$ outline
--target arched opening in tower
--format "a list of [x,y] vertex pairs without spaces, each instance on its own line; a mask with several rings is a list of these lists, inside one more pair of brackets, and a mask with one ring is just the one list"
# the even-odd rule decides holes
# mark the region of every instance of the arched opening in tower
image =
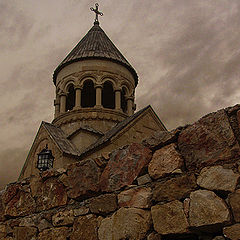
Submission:
[[84,108],[90,107],[94,107],[96,103],[96,91],[94,87],[94,83],[90,80],[86,80],[88,81],[85,81],[83,87],[81,97],[81,106]]
[[105,82],[103,86],[102,97],[102,104],[104,108],[108,108],[113,109],[115,108],[115,96],[112,84],[112,83],[108,81],[106,82]]
[[75,90],[73,84],[70,84],[68,87],[68,92],[66,102],[66,111],[69,111],[73,109],[75,105]]
[[126,93],[126,89],[123,87],[121,91],[121,108],[124,113],[127,113],[127,104]]

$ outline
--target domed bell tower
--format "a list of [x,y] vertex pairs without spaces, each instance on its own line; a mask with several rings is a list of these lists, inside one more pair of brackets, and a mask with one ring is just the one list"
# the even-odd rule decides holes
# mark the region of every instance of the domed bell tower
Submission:
[[135,97],[135,88],[138,83],[138,77],[134,69],[111,41],[99,25],[98,15],[104,15],[98,9],[98,4],[96,4],[96,9],[91,8],[96,14],[94,25],[88,32],[54,71],[53,80],[56,87],[56,98],[54,102],[55,108],[55,115],[53,124],[59,127],[68,134],[82,126],[87,126],[104,133],[123,120],[134,113],[135,107],[134,99]]

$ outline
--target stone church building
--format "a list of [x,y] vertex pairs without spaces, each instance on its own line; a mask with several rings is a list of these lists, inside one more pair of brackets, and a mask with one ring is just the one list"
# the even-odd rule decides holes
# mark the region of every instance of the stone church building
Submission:
[[[51,168],[60,168],[64,167],[68,164],[88,158],[95,158],[99,156],[104,156],[113,150],[130,143],[139,142],[150,136],[155,132],[160,130],[165,131],[165,127],[150,105],[135,113],[136,106],[135,101],[135,89],[138,83],[138,76],[135,70],[117,48],[102,29],[99,25],[97,16],[93,26],[59,65],[54,72],[53,77],[53,82],[56,88],[56,97],[54,101],[55,113],[52,123],[42,122],[28,155],[19,177],[20,180],[28,177],[37,175],[41,170]],[[48,152],[52,157],[51,164],[46,164],[43,155]]]

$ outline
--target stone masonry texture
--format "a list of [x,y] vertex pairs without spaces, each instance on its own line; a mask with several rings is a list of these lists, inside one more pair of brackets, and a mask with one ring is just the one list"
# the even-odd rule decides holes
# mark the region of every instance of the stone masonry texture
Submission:
[[55,239],[66,240],[180,240],[240,240],[240,186],[239,182],[240,172],[239,138],[240,127],[240,106],[238,105],[206,115],[195,123],[174,130],[170,132],[160,132],[138,144],[134,143],[113,151],[105,160],[104,164],[99,164],[99,158],[93,158],[68,165],[65,169],[52,169],[32,178],[28,178],[8,185],[0,193],[0,240],[51,240]]

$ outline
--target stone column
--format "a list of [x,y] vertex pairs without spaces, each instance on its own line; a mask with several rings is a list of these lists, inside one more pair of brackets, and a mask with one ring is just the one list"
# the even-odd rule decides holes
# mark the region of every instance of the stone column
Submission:
[[76,86],[75,89],[75,105],[74,109],[82,108],[81,107],[81,90],[80,86]]
[[60,104],[59,97],[58,97],[54,100],[55,112],[55,117],[54,115],[55,118],[59,116],[60,112]]
[[133,106],[134,98],[132,97],[128,97],[127,100],[127,113],[129,116],[133,115]]
[[102,108],[102,85],[99,84],[95,86],[96,90],[96,103],[95,107],[100,108]]
[[115,92],[115,110],[121,110],[121,89],[116,89]]
[[60,97],[60,113],[65,113],[66,111],[66,96],[67,98],[66,94],[62,93]]

